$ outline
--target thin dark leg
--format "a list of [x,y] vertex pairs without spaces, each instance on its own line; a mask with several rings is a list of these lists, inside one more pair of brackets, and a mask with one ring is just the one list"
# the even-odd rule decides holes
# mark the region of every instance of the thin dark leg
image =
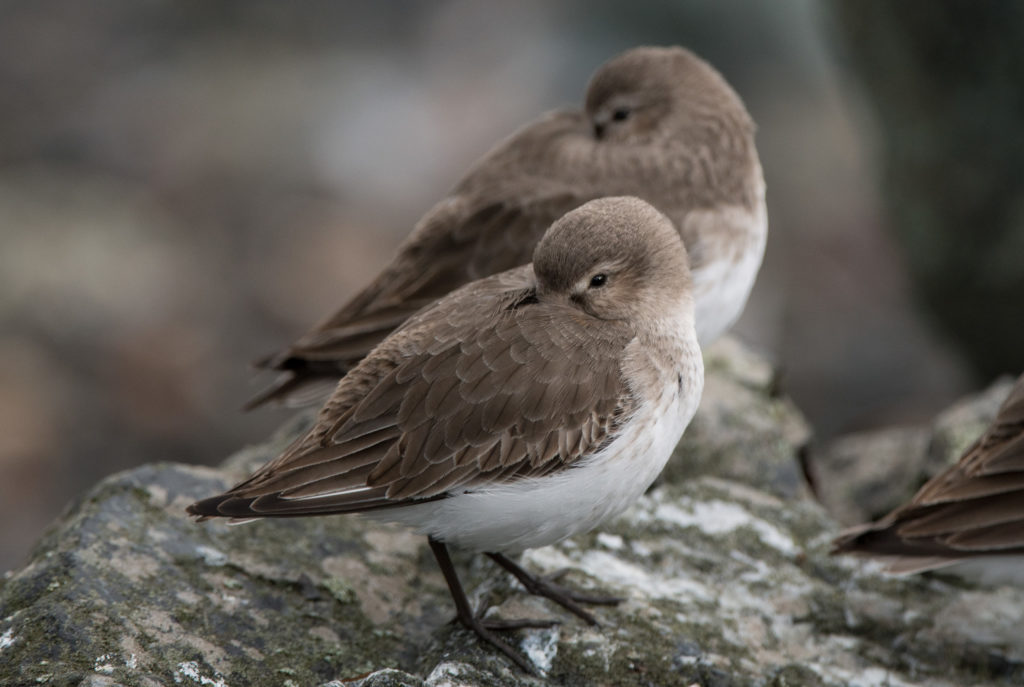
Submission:
[[534,575],[503,554],[499,553],[487,553],[486,555],[517,578],[531,594],[543,596],[554,601],[590,624],[595,625],[599,624],[595,617],[580,606],[577,602],[584,603],[607,605],[614,605],[619,603],[624,599],[615,597],[587,595],[557,584],[555,580],[562,576],[565,571],[560,571],[549,577]]
[[444,543],[428,536],[428,541],[447,583],[457,611],[457,618],[463,625],[472,630],[482,639],[501,651],[525,672],[537,676],[537,671],[531,664],[492,631],[494,629],[511,629],[525,627],[551,627],[556,621],[521,620],[501,621],[491,621],[483,620],[473,613]]

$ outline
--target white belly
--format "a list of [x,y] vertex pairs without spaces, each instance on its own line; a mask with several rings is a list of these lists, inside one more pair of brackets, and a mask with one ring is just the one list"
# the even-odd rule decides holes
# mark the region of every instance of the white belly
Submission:
[[[763,204],[753,213],[732,208],[691,218],[693,222],[707,224],[706,245],[695,251],[691,266],[694,287],[695,321],[698,340],[702,348],[710,345],[733,325],[742,313],[754,284],[763,259],[767,234],[767,216]],[[717,225],[720,235],[713,234]]]
[[474,551],[497,551],[515,553],[530,548],[548,545],[591,529],[604,520],[621,512],[644,493],[663,468],[696,409],[702,385],[702,371],[698,369],[686,374],[687,389],[681,396],[675,375],[671,375],[661,392],[640,408],[615,440],[580,466],[549,476],[482,488],[434,502],[378,512],[373,517],[401,522],[457,547]]

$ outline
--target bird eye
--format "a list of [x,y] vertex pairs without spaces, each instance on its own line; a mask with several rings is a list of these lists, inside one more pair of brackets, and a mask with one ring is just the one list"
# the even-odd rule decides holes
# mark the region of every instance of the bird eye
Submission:
[[607,277],[604,273],[594,275],[590,281],[590,288],[599,288],[605,285],[607,281]]
[[612,121],[623,121],[627,119],[630,114],[630,110],[625,108],[616,108],[612,113]]

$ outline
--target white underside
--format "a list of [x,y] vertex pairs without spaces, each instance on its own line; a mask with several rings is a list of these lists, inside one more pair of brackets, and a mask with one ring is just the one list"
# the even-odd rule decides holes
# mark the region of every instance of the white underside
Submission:
[[[399,522],[442,541],[467,550],[515,553],[526,549],[552,544],[571,536],[591,530],[601,522],[623,511],[643,494],[661,472],[698,405],[703,385],[703,368],[700,350],[693,339],[692,311],[687,309],[682,321],[669,317],[662,323],[679,346],[672,357],[677,367],[656,374],[662,388],[645,389],[646,399],[612,442],[581,464],[552,475],[473,489],[438,501],[368,513],[373,518]],[[647,364],[647,375],[654,375],[648,348],[637,346]]]
[[642,495],[660,473],[693,415],[699,395],[688,394],[682,399],[674,377],[662,397],[666,402],[642,407],[618,438],[584,464],[547,477],[526,479],[512,483],[477,489],[438,501],[374,513],[371,517],[400,522],[459,548],[475,551],[500,551],[514,553],[525,549],[548,545],[591,529],[601,522],[621,512]]
[[767,216],[763,204],[754,214],[737,209],[720,211],[721,221],[727,221],[736,226],[748,227],[750,241],[736,253],[713,251],[714,259],[709,256],[701,263],[692,265],[697,336],[702,348],[710,345],[730,328],[741,315],[754,284],[764,256],[767,233]]

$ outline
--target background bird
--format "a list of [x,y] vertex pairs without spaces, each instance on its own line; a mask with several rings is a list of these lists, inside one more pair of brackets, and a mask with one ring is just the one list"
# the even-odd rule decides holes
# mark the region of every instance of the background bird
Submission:
[[992,425],[974,442],[957,463],[925,484],[910,501],[877,522],[853,528],[835,540],[833,553],[851,553],[882,560],[891,572],[910,573],[944,568],[965,576],[987,582],[1024,582],[1024,378],[1022,374],[1001,407]]
[[613,599],[581,595],[525,571],[505,555],[555,542],[590,529],[640,497],[660,472],[697,407],[703,384],[703,363],[695,332],[692,287],[685,250],[671,221],[648,204],[636,198],[606,198],[587,203],[556,222],[535,249],[534,263],[468,284],[412,317],[344,377],[308,434],[232,490],[189,506],[191,515],[255,518],[360,512],[409,525],[427,536],[450,587],[461,622],[530,671],[530,665],[492,630],[552,623],[548,621],[488,621],[472,611],[448,556],[447,544],[489,555],[535,593],[547,596],[590,622],[596,622],[578,601],[607,602]]
[[340,377],[413,313],[466,282],[527,263],[538,239],[554,220],[592,198],[630,194],[648,201],[672,219],[687,248],[692,272],[698,336],[705,346],[731,326],[742,312],[763,257],[767,231],[764,180],[754,141],[754,125],[740,98],[715,69],[688,50],[678,47],[641,47],[627,51],[604,64],[590,80],[583,110],[554,111],[517,131],[477,162],[455,188],[420,220],[389,263],[374,280],[338,310],[288,347],[256,364],[284,373],[277,382],[246,405],[249,409],[273,399],[299,404],[322,398]]

